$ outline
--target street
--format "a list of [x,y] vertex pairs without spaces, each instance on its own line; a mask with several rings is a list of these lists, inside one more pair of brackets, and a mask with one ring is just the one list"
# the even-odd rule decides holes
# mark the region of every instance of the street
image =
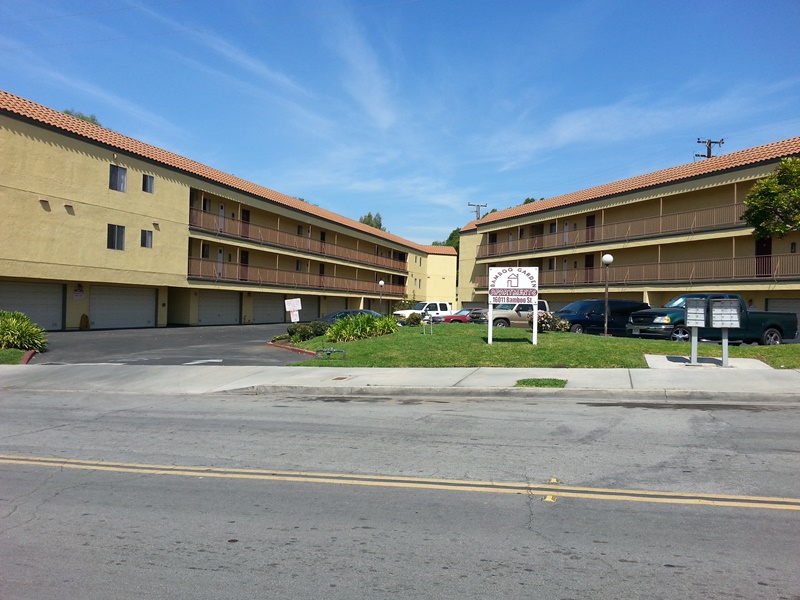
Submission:
[[796,405],[599,403],[563,398],[508,401],[411,396],[396,399],[307,397],[288,392],[270,395],[173,395],[10,391],[0,398],[0,592],[4,600],[27,598],[493,598],[800,598],[797,542],[800,537],[800,440]]

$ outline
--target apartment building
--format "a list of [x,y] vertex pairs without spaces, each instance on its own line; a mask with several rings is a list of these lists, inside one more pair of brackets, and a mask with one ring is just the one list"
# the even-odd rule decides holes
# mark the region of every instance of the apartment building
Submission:
[[47,330],[267,323],[287,322],[285,299],[301,299],[300,321],[307,321],[343,308],[370,308],[390,315],[392,304],[405,298],[456,300],[456,251],[450,247],[421,245],[215,169],[0,90],[0,205],[5,210],[0,224],[0,309],[23,311]]
[[[610,297],[640,300],[658,306],[686,291],[737,291],[763,310],[785,310],[800,313],[800,257],[797,253],[800,233],[795,232],[782,238],[755,240],[751,229],[741,219],[746,196],[755,181],[773,172],[781,158],[800,155],[800,137],[797,137],[495,212],[465,226],[461,231],[459,266],[460,271],[459,296],[464,306],[486,306],[489,267],[539,267],[540,296],[556,308],[574,300],[603,297],[607,280]],[[607,253],[614,257],[611,265],[605,268],[600,259]]]

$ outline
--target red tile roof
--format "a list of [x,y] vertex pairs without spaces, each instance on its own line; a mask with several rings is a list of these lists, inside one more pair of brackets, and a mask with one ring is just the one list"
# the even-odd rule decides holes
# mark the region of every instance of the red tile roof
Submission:
[[340,225],[429,254],[456,254],[451,247],[422,245],[342,216],[292,197],[223,172],[190,159],[131,138],[116,132],[1,90],[0,91],[0,113],[15,115],[29,120],[132,155],[138,156],[236,190]]
[[590,201],[688,179],[771,160],[794,155],[800,155],[800,136],[780,141],[654,172],[595,187],[518,206],[488,214],[478,221],[474,221],[461,228],[462,232],[472,230],[481,225],[578,203]]

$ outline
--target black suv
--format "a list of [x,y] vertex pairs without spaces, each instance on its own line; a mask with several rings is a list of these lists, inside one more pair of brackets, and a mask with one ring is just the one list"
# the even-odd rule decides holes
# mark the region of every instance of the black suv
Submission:
[[[588,333],[603,334],[605,324],[605,300],[601,299],[578,300],[552,313],[562,319],[567,320],[570,324],[570,331],[574,333]],[[610,299],[609,304],[608,334],[623,336],[627,335],[626,326],[630,314],[636,311],[648,309],[651,305],[639,301]]]

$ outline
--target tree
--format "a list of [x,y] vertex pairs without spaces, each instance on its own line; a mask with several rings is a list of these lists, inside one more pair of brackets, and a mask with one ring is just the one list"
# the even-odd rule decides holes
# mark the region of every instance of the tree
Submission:
[[367,215],[363,216],[358,221],[365,224],[383,231],[387,231],[382,225],[382,221],[380,213],[376,213],[374,217],[370,211]]
[[77,118],[94,124],[102,127],[102,126],[95,114],[88,115],[76,110],[71,109],[67,109],[63,111],[64,113]]
[[543,198],[537,199],[533,197],[529,197],[524,200],[523,204],[526,204],[535,202],[540,201],[545,199]]
[[460,241],[460,228],[456,228],[449,234],[448,238],[444,241],[436,241],[432,242],[432,246],[453,246],[458,252]]
[[744,203],[746,207],[742,217],[745,222],[754,228],[753,235],[758,239],[776,236],[780,238],[793,231],[800,231],[800,158],[789,157],[782,159],[777,168],[772,174],[756,182],[748,193]]

